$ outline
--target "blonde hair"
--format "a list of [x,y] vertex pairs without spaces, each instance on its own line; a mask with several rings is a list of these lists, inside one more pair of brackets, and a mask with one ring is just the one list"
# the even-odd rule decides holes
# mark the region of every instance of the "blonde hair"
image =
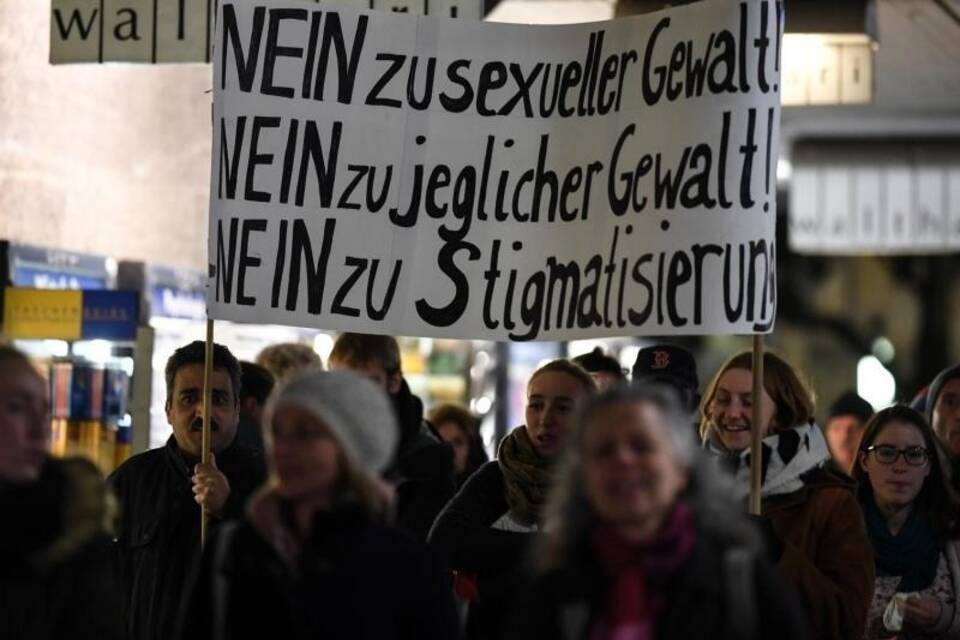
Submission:
[[572,361],[567,359],[556,359],[543,365],[533,372],[528,381],[528,387],[536,378],[545,373],[552,372],[557,372],[566,374],[577,380],[583,388],[586,395],[591,395],[597,391],[596,383],[592,376],[584,369],[580,366]]
[[306,369],[323,369],[323,363],[319,355],[309,345],[298,343],[289,342],[270,345],[260,351],[256,358],[256,364],[268,370],[278,382],[284,381],[299,371]]
[[[779,355],[765,351],[763,363],[763,388],[773,401],[775,406],[774,422],[772,428],[776,430],[786,430],[808,422],[813,418],[815,407],[815,395],[800,373]],[[724,363],[714,376],[708,385],[700,406],[701,420],[699,429],[700,437],[705,441],[710,437],[714,425],[710,415],[710,406],[715,398],[719,381],[724,373],[732,369],[752,371],[753,355],[751,351],[744,351],[733,356]]]

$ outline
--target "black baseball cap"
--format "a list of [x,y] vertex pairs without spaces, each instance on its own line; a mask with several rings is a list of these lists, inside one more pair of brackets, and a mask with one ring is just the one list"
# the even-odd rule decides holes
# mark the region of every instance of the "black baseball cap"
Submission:
[[634,365],[632,369],[632,378],[634,383],[664,383],[681,389],[686,392],[695,392],[700,388],[695,359],[689,351],[679,346],[668,344],[661,344],[643,348],[639,351]]

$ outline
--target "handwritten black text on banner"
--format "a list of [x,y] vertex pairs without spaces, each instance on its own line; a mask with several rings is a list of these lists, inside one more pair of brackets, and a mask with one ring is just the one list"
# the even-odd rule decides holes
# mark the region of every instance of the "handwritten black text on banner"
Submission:
[[209,252],[212,272],[209,301],[211,317],[397,334],[522,340],[634,334],[754,333],[771,330],[776,310],[775,183],[772,178],[779,126],[779,46],[783,5],[773,0],[705,3],[641,17],[592,24],[539,27],[489,24],[331,9],[317,6],[225,2],[218,22]]

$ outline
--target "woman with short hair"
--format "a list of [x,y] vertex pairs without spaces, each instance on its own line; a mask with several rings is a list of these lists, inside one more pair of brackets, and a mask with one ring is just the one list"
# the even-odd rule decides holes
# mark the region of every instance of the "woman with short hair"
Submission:
[[931,427],[920,413],[904,405],[895,405],[879,412],[867,423],[853,476],[859,481],[858,496],[864,512],[869,536],[874,550],[877,573],[865,638],[888,638],[898,633],[901,640],[916,638],[960,639],[960,608],[956,601],[960,588],[960,547],[957,504],[944,471],[945,456]]
[[701,435],[706,449],[717,457],[734,477],[734,495],[745,509],[751,486],[751,444],[753,428],[762,431],[762,515],[757,522],[767,539],[770,556],[782,576],[799,591],[806,608],[815,638],[822,640],[845,640],[862,637],[873,586],[873,559],[852,480],[832,464],[827,444],[819,427],[813,422],[814,396],[795,369],[776,354],[765,352],[759,425],[753,425],[752,352],[742,352],[724,363],[708,386],[701,405]]
[[535,579],[517,613],[510,637],[516,640],[563,639],[592,640],[694,638],[790,640],[807,637],[798,602],[766,560],[761,541],[726,496],[724,484],[711,467],[697,463],[697,452],[687,416],[680,412],[676,398],[648,387],[611,390],[589,402],[569,443],[547,511],[545,526],[548,532],[537,547]]

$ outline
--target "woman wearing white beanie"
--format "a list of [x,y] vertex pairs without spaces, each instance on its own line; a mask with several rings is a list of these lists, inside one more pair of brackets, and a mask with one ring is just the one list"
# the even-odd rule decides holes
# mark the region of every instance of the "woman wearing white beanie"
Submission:
[[249,502],[245,519],[236,525],[223,527],[206,549],[193,593],[185,599],[181,637],[207,640],[240,637],[310,637],[364,639],[444,639],[457,637],[457,621],[447,581],[439,563],[426,546],[385,524],[391,495],[378,475],[393,457],[399,432],[386,394],[362,377],[349,371],[308,372],[287,381],[268,402],[264,424],[271,481]]

